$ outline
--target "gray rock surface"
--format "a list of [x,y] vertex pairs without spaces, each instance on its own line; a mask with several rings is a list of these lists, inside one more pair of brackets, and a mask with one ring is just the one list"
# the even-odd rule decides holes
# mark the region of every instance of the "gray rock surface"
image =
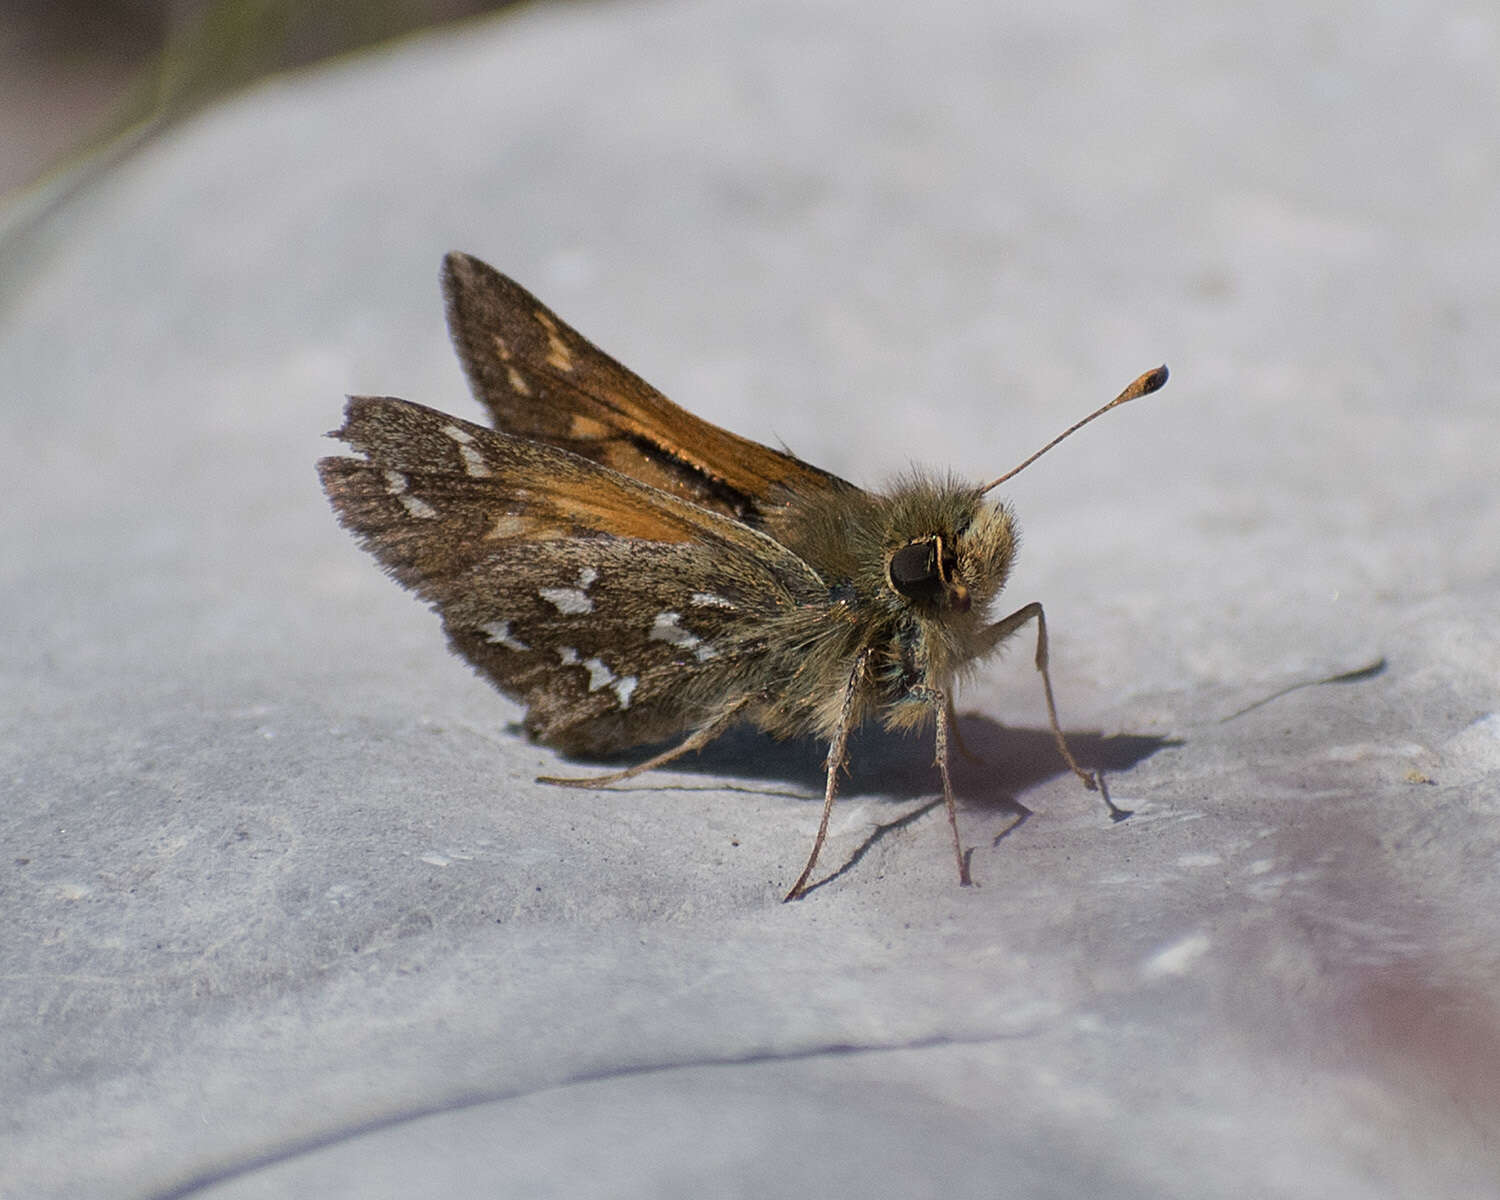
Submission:
[[[147,147],[32,234],[3,281],[0,566],[0,999],[0,1196],[1473,1196],[1500,1195],[1500,592],[1499,19],[1484,6],[1139,7],[1091,1],[1027,15],[1009,5],[709,1],[535,8],[266,85]],[[1046,601],[1062,720],[1134,818],[1115,826],[1053,759],[1028,638],[979,673],[961,700],[965,733],[993,766],[960,765],[961,823],[978,887],[957,888],[927,742],[862,737],[825,861],[850,868],[797,904],[780,904],[816,829],[819,749],[735,734],[697,760],[609,792],[549,790],[533,776],[567,766],[509,729],[520,713],[446,654],[438,626],[335,527],[311,469],[348,391],[392,393],[476,417],[446,338],[434,276],[454,247],[493,261],[671,396],[717,422],[875,486],[915,459],[979,479],[999,473],[1159,359],[1174,369],[1169,389],[1091,428],[1007,486],[1027,537],[1008,598]]]

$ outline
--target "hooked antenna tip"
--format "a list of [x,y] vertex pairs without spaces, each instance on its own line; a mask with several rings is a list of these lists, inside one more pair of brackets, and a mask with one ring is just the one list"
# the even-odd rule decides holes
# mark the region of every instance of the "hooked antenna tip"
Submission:
[[1086,425],[1119,405],[1159,390],[1167,381],[1169,374],[1167,365],[1162,365],[1141,375],[1114,399],[1088,416],[1077,422],[1018,465],[979,489],[979,494],[985,494],[1014,476],[1063,440]]

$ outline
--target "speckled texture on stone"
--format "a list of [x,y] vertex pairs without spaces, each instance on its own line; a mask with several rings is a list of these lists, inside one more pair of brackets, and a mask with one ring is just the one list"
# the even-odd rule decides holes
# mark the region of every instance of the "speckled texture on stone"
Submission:
[[[0,1094],[0,1197],[630,1195],[1481,1197],[1500,1194],[1500,402],[1500,159],[1495,155],[1500,19],[1482,5],[1160,8],[1088,0],[1025,15],[1008,5],[708,1],[533,8],[261,87],[137,153],[36,231],[3,280],[0,565]],[[915,459],[978,479],[994,476],[1160,359],[1174,370],[1169,389],[1093,427],[1007,486],[1026,538],[1007,598],[1046,602],[1062,719],[1135,817],[1114,827],[1053,759],[1028,641],[980,672],[962,699],[966,735],[993,765],[958,769],[976,888],[957,888],[927,743],[861,738],[826,862],[853,867],[797,905],[780,905],[816,828],[819,750],[736,734],[695,761],[607,793],[545,789],[533,777],[564,765],[508,728],[520,714],[445,653],[437,622],[391,584],[334,524],[311,470],[347,392],[388,392],[475,417],[444,331],[435,270],[456,247],[513,273],[586,333],[695,412],[873,486]]]

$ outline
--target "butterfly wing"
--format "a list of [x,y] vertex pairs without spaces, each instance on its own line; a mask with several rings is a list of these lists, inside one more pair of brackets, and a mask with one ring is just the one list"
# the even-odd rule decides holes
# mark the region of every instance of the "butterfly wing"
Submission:
[[489,409],[498,430],[558,447],[702,506],[760,528],[792,495],[804,497],[853,487],[835,476],[789,455],[731,433],[687,412],[581,336],[521,286],[479,260],[458,252],[446,256],[442,278],[451,335],[477,398]]
[[804,561],[765,534],[562,449],[500,433],[400,399],[351,398],[338,437],[364,456],[323,458],[318,471],[339,519],[396,579],[438,610],[453,648],[508,695],[527,705],[526,728],[540,741],[573,752],[604,752],[659,739],[702,723],[745,689],[746,668],[763,659],[766,628],[779,620],[808,618],[830,605],[828,587]]

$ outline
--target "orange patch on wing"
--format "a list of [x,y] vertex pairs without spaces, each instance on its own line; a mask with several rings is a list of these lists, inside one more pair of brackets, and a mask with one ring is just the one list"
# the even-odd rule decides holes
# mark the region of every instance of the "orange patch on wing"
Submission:
[[604,488],[595,486],[588,489],[550,493],[545,506],[557,518],[575,524],[579,532],[594,531],[621,537],[660,542],[692,542],[699,537],[698,523],[689,515],[652,502],[623,489]]
[[596,418],[580,413],[575,413],[570,417],[568,433],[570,437],[588,440],[598,440],[615,436],[615,431],[611,426]]
[[536,320],[543,326],[546,333],[548,344],[546,359],[549,365],[565,373],[571,373],[575,368],[572,352],[560,335],[557,324],[548,312],[539,308],[535,313]]
[[505,513],[498,517],[485,535],[485,540],[506,541],[520,540],[537,541],[557,540],[573,536],[572,531],[567,527],[539,514],[523,514]]
[[512,390],[520,395],[531,396],[533,391],[524,377],[515,367],[507,365],[507,380]]

